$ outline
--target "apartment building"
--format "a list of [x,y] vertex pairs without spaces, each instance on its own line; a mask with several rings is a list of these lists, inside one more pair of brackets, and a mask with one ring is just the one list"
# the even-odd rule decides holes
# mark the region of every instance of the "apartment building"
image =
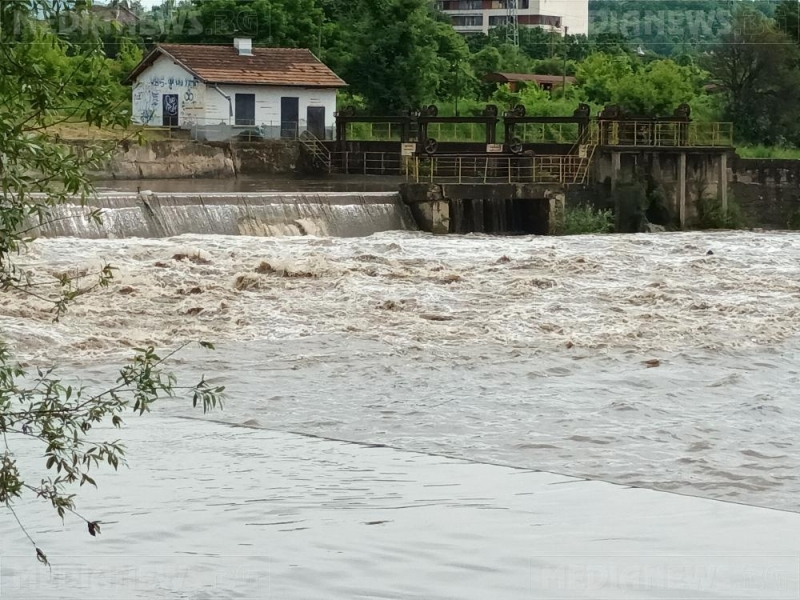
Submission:
[[551,31],[563,32],[566,26],[570,34],[581,34],[588,35],[589,21],[588,0],[437,0],[437,6],[441,11],[450,16],[454,28],[461,33],[488,33],[489,29],[506,24],[509,17],[509,2],[516,2],[516,12],[519,27],[541,27]]

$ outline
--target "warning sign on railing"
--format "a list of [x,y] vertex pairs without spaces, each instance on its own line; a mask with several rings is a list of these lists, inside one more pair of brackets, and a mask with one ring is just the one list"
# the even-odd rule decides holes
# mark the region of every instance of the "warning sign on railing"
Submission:
[[487,148],[486,152],[489,153],[502,153],[503,151],[503,145],[501,144],[487,144]]
[[416,143],[401,143],[401,156],[413,156],[416,151]]
[[579,152],[578,154],[580,159],[586,159],[588,156],[588,146],[586,145],[580,145],[579,148]]

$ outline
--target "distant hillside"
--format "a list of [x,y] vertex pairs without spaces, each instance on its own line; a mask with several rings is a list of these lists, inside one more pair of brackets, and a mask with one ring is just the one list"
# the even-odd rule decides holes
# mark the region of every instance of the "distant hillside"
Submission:
[[720,35],[730,31],[732,12],[737,5],[746,3],[750,7],[769,16],[773,15],[780,0],[590,0],[590,37],[605,33],[619,33],[649,49],[665,54],[715,43]]

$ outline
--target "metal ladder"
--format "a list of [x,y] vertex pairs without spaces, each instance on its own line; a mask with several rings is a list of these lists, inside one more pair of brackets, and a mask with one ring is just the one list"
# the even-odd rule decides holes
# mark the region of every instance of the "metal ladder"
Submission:
[[585,155],[580,157],[580,161],[574,174],[572,184],[585,184],[588,178],[588,173],[593,157],[596,148],[596,144],[587,144],[582,146],[585,148]]
[[312,158],[313,162],[321,167],[321,169],[331,174],[332,168],[332,164],[331,153],[317,137],[308,130],[304,130],[297,138]]

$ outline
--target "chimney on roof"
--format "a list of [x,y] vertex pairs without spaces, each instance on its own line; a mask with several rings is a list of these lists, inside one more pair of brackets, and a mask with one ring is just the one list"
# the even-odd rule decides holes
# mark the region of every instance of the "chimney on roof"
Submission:
[[252,38],[234,38],[233,45],[237,49],[240,56],[252,56]]

